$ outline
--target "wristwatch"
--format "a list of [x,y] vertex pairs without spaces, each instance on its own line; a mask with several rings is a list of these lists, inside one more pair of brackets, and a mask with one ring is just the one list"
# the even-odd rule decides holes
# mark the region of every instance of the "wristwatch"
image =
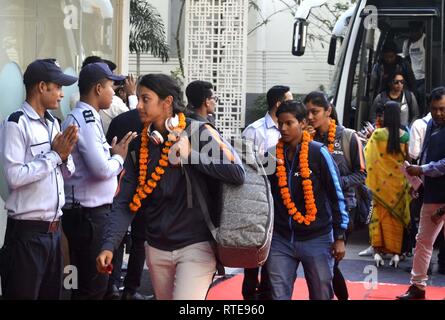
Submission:
[[335,240],[340,240],[345,241],[345,237],[346,238],[344,231],[343,233],[337,234],[335,238]]

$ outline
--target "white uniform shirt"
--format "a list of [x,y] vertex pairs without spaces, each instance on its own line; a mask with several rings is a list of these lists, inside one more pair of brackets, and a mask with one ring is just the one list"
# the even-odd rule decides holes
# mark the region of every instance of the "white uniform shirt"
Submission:
[[73,123],[79,127],[79,140],[72,152],[73,159],[76,166],[76,171],[70,178],[65,180],[65,190],[67,206],[77,202],[84,207],[92,208],[106,204],[111,204],[117,188],[117,176],[121,171],[123,167],[123,158],[118,154],[111,156],[110,151],[110,146],[107,142],[103,131],[100,117],[98,113],[92,106],[80,101],[68,116],[62,125],[63,129]]
[[26,101],[19,110],[8,117],[2,124],[0,128],[0,160],[2,164],[9,191],[9,195],[6,200],[5,206],[8,215],[14,219],[48,221],[58,220],[62,213],[61,209],[65,202],[63,177],[69,177],[74,171],[74,164],[70,155],[67,162],[63,164],[61,159],[57,152],[51,150],[51,145],[54,138],[60,131],[59,122],[47,112],[42,120],[36,112]]
[[277,125],[268,113],[266,113],[265,117],[259,119],[246,127],[242,134],[242,137],[253,141],[257,151],[259,154],[263,154],[269,149],[275,146],[278,142],[281,136]]
[[110,124],[113,119],[120,114],[136,108],[138,100],[136,95],[131,95],[128,97],[129,103],[129,108],[121,98],[115,95],[113,98],[110,108],[100,110],[99,113],[102,121],[104,133],[106,134],[108,130]]
[[420,80],[425,78],[425,49],[424,45],[425,37],[424,33],[419,40],[415,42],[409,43],[409,40],[406,40],[403,45],[403,52],[404,56],[410,55],[412,69],[416,80]]
[[409,156],[413,159],[418,159],[420,155],[422,148],[426,132],[428,122],[431,120],[431,113],[428,113],[424,118],[415,120],[412,125],[410,131],[410,136],[408,150]]

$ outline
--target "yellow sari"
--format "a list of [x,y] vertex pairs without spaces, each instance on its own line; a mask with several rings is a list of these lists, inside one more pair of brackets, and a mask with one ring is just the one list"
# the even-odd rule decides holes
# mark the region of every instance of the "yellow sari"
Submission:
[[373,198],[373,207],[371,221],[369,227],[370,237],[372,246],[384,252],[400,254],[401,250],[404,230],[408,225],[410,221],[409,202],[410,204],[409,186],[407,181],[400,169],[405,159],[406,147],[409,137],[407,133],[400,137],[402,153],[396,154],[389,154],[387,151],[388,135],[389,135],[387,128],[375,129],[364,150],[366,163],[367,175],[366,184],[372,192]]

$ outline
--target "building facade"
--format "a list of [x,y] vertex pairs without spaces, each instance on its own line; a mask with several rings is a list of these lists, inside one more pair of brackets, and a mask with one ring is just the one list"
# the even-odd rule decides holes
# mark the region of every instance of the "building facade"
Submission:
[[[238,9],[249,10],[243,15],[247,22],[247,41],[244,53],[245,73],[244,97],[241,101],[241,106],[235,109],[243,114],[226,121],[220,117],[227,118],[227,110],[230,104],[220,106],[220,112],[216,117],[224,130],[228,122],[231,127],[228,131],[230,137],[234,133],[239,133],[242,128],[254,120],[249,114],[254,105],[256,99],[276,83],[290,86],[293,93],[302,94],[315,90],[328,87],[332,76],[332,67],[327,64],[327,52],[330,34],[327,28],[317,23],[317,19],[310,19],[311,23],[309,26],[311,34],[319,39],[324,37],[323,41],[315,40],[309,42],[305,55],[300,57],[291,56],[291,47],[295,6],[293,11],[288,8],[295,4],[294,0],[281,1],[275,0],[256,0],[259,10],[255,10],[251,7],[245,7],[244,1],[218,1],[226,3],[236,3]],[[179,65],[175,40],[180,20],[182,24],[178,33],[187,69],[191,63],[195,68],[200,62],[195,59],[183,48],[187,46],[187,41],[195,41],[196,39],[186,39],[187,30],[195,23],[203,28],[204,22],[220,26],[211,15],[203,15],[198,22],[188,19],[188,15],[184,12],[183,19],[178,19],[182,0],[147,0],[158,9],[166,28],[167,40],[170,45],[170,60],[166,63],[162,63],[156,58],[149,54],[143,54],[141,58],[140,73],[160,72],[168,74],[172,72],[178,73]],[[207,8],[205,12],[211,12],[211,7],[215,4],[215,0],[189,0],[189,5],[197,5]],[[335,17],[325,8],[313,10],[319,17],[328,18],[335,22]],[[130,53],[130,72],[136,73],[136,56]],[[186,79],[182,79],[185,86],[189,80],[194,80],[195,76],[189,79],[187,74]],[[264,18],[268,18],[268,23],[258,27]],[[338,2],[349,2],[345,1],[329,0],[331,6]],[[203,68],[202,73],[203,78],[210,68]],[[241,44],[237,46],[238,51],[243,48]],[[212,58],[212,53],[207,56]],[[231,43],[236,44],[236,40]]]

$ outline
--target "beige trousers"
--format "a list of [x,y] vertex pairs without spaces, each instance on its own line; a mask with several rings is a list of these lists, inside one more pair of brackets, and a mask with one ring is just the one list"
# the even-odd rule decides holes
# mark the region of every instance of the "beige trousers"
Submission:
[[185,247],[178,250],[170,251],[163,251],[150,246],[146,246],[146,261],[148,266],[155,295],[157,300],[204,300],[211,284],[216,270],[216,261],[214,253],[209,242],[200,242]]
[[436,239],[444,224],[445,218],[445,214],[437,225],[431,221],[431,217],[435,210],[444,205],[443,203],[441,204],[423,204],[420,215],[420,222],[418,232],[416,236],[416,245],[413,260],[413,267],[411,273],[411,283],[422,289],[426,288],[428,277],[427,272],[433,252],[433,246]]

